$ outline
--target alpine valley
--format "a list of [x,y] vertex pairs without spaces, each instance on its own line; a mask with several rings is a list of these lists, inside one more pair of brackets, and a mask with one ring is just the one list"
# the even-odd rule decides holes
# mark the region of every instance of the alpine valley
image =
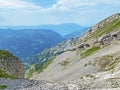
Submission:
[[[36,30],[30,30],[30,28],[28,33],[28,30],[19,30],[19,34],[17,31],[12,30],[8,33],[4,32],[5,30],[1,30],[0,33],[0,44],[1,48],[6,49],[6,45],[11,47],[7,49],[13,53],[16,52],[15,55],[12,54],[9,52],[5,50],[1,50],[0,53],[0,66],[2,68],[0,71],[2,73],[0,81],[0,88],[3,88],[7,90],[120,90],[120,13],[116,13],[106,18],[98,23],[87,30],[83,30],[86,31],[81,36],[65,40],[61,35],[53,31],[47,30],[46,29],[45,34],[44,34],[42,30],[34,29]],[[29,66],[28,64],[25,71],[24,72],[22,64],[19,59],[15,56],[16,55],[17,55],[21,57],[21,53],[25,57],[28,55],[27,61],[29,62]],[[23,41],[19,44],[18,45],[13,43],[13,41],[19,42],[18,41],[20,40],[21,36],[22,34]],[[14,51],[10,50],[17,46],[21,44],[25,44],[23,45],[22,45]],[[28,47],[26,51],[30,53],[22,52],[22,50],[26,50],[25,46],[26,47]],[[37,52],[33,54],[32,50],[32,48],[34,48],[33,50],[37,50]],[[41,48],[46,45],[47,45],[51,45],[44,48]],[[44,35],[44,39],[39,39],[42,35],[42,37],[43,38]],[[3,34],[3,32],[7,37],[6,39]],[[26,79],[23,78],[23,74],[24,75]],[[39,45],[38,43],[36,44],[35,42],[39,42]],[[39,46],[36,49],[35,46]],[[5,73],[6,77],[3,77]],[[12,33],[10,32],[14,33],[16,34],[10,34]],[[13,44],[8,44],[8,43],[12,43]],[[25,43],[22,42],[24,41]],[[15,63],[16,65],[13,64]],[[14,78],[12,79],[9,78]]]

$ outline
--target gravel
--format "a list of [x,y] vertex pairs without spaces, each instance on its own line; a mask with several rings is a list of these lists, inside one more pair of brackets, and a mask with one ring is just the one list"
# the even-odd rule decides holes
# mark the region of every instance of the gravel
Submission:
[[0,81],[0,85],[7,85],[7,88],[4,90],[120,90],[120,78],[112,79],[105,79],[107,80],[103,79],[104,80],[100,79],[88,78],[76,80],[63,82],[57,82],[59,81],[54,82],[42,81],[35,80],[19,79],[7,79],[1,78]]
[[79,89],[75,89],[74,85],[72,86],[73,85],[67,86],[66,84],[58,82],[54,82],[42,81],[33,80],[21,79],[12,79],[14,80],[10,79],[6,79],[2,78],[0,80],[0,85],[7,85],[7,89],[5,90],[80,90],[80,87]]

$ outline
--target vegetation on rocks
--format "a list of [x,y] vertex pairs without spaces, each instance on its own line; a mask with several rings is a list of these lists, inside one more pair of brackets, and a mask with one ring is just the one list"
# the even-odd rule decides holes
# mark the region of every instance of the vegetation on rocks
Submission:
[[24,77],[24,73],[23,66],[21,62],[18,58],[8,51],[6,50],[0,50],[0,70],[1,74],[0,72],[0,77],[9,78],[17,78],[15,77],[19,78],[23,78]]
[[50,63],[56,58],[54,57],[53,57],[47,61],[43,63],[39,63],[29,66],[28,69],[27,69],[25,74],[25,78],[29,78],[28,79],[32,77],[33,75],[34,74],[43,72],[43,70],[47,68]]
[[7,85],[0,85],[0,90],[3,90],[7,88]]
[[25,78],[29,78],[28,79],[32,77],[35,71],[33,68],[29,68],[28,72],[25,73]]
[[104,55],[106,56],[98,57],[96,58],[95,62],[97,66],[98,66],[100,71],[114,70],[115,66],[120,62],[120,57],[115,57],[115,55]]
[[6,58],[4,59],[13,58],[11,57],[15,58],[15,56],[6,50],[0,50],[0,58]]
[[12,75],[10,75],[6,72],[5,71],[0,69],[0,78],[8,78],[15,79],[16,77]]
[[38,71],[38,73],[44,72],[42,71],[47,68],[50,63],[56,58],[54,57],[52,57],[52,58],[47,61],[47,62],[42,65],[42,66]]
[[90,55],[94,52],[100,49],[100,47],[92,47],[94,48],[90,48],[88,49],[84,52],[80,54],[81,58],[84,58]]

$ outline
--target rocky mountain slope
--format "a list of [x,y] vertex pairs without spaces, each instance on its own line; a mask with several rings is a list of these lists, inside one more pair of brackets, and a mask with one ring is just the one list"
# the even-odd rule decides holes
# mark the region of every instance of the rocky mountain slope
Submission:
[[25,58],[31,56],[29,55],[34,55],[39,53],[46,49],[51,47],[59,43],[64,40],[62,36],[55,32],[51,30],[35,29],[30,29],[26,30],[26,29],[21,30],[5,29],[0,29],[0,49],[4,50],[8,50],[20,58]]
[[9,52],[5,50],[0,50],[0,79],[1,77],[8,78],[23,78],[24,76],[24,71],[23,66],[20,60],[15,56]]
[[[62,43],[57,46],[50,49],[46,50],[36,57],[35,57],[38,61],[38,63],[32,66],[33,72],[36,70],[39,70],[34,73],[35,74],[31,79],[41,80],[56,81],[65,81],[78,80],[78,81],[82,79],[82,80],[86,80],[86,78],[93,79],[95,80],[93,81],[96,85],[98,83],[97,80],[105,82],[111,80],[115,81],[118,77],[119,79],[120,72],[119,74],[120,54],[120,29],[120,14],[118,13],[117,13],[103,20],[88,30],[88,31],[84,33],[84,35],[79,38],[70,39],[65,42]],[[48,62],[52,59],[50,58],[54,59],[51,62],[46,65],[46,62]],[[44,70],[42,70],[38,68],[42,68]],[[40,66],[41,64],[42,62],[42,66]],[[29,71],[28,69],[27,74]],[[114,80],[112,79],[115,78]]]

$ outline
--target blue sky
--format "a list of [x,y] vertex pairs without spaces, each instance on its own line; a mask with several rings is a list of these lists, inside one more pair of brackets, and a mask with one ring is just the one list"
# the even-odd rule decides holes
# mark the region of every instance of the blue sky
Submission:
[[115,13],[119,13],[120,11],[120,0],[0,0],[0,25],[5,26],[11,26],[22,25],[35,25],[48,24],[52,24],[71,23],[75,23],[79,24],[83,26],[90,26],[95,24],[106,17]]

